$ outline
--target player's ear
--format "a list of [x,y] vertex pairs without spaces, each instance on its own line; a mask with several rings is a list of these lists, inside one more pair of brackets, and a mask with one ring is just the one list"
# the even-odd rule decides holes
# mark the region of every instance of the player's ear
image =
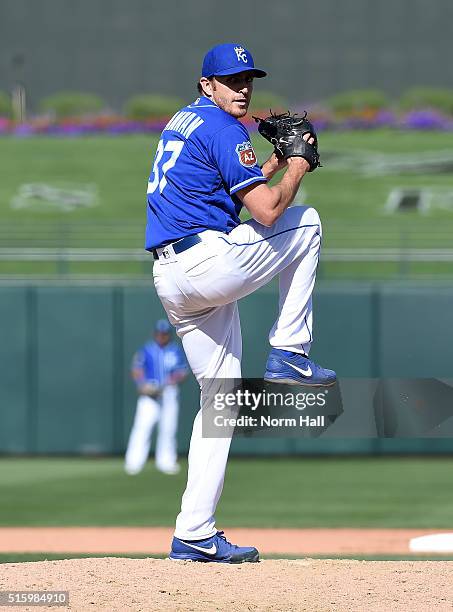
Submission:
[[213,85],[213,78],[211,77],[212,78],[201,77],[199,83],[199,92],[201,88],[201,93],[207,97],[211,98],[212,97]]

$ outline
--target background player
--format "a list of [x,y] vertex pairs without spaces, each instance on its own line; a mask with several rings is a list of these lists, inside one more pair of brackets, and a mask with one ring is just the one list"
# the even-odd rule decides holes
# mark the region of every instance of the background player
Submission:
[[186,378],[188,371],[185,359],[180,346],[171,340],[171,325],[163,319],[156,322],[154,330],[154,340],[149,341],[134,355],[132,365],[132,376],[137,386],[138,396],[135,418],[129,439],[125,460],[125,471],[132,475],[141,471],[146,463],[149,453],[153,428],[158,423],[158,432],[155,459],[156,468],[165,474],[175,474],[179,472],[179,466],[177,462],[177,431],[179,407],[179,384]]
[[[321,226],[318,214],[313,208],[303,207],[288,208],[295,196],[305,173],[314,168],[315,139],[308,132],[298,144],[299,152],[280,159],[274,152],[260,169],[247,129],[237,120],[245,116],[251,99],[254,77],[264,77],[267,73],[255,67],[251,54],[239,43],[214,46],[205,56],[199,86],[200,98],[177,113],[166,126],[159,142],[148,185],[146,248],[152,252],[156,260],[153,271],[155,287],[170,319],[182,341],[190,365],[200,385],[203,398],[213,380],[225,378],[241,379],[241,335],[237,301],[279,275],[280,287],[279,315],[268,337],[272,348],[264,378],[310,385],[329,385],[335,383],[336,373],[321,367],[308,358],[312,337],[312,296],[321,240]],[[201,409],[195,420],[190,444],[188,481],[177,520],[170,558],[234,563],[259,560],[256,548],[234,546],[216,529],[214,513],[222,488],[231,439],[202,437],[202,413]],[[270,188],[265,182],[284,167],[286,171],[279,183]],[[239,214],[244,204],[254,219],[240,223]]]

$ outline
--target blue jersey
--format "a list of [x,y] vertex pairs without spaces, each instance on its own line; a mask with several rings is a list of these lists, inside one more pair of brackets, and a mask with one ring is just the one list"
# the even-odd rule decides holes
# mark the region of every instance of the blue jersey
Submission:
[[207,97],[201,97],[174,115],[162,132],[148,184],[147,201],[146,249],[150,250],[188,236],[210,229],[228,233],[240,223],[239,213],[243,204],[234,193],[253,183],[267,180],[259,167],[247,130],[238,120],[221,109]]
[[[165,385],[170,375],[177,371],[187,372],[187,364],[182,350],[178,344],[171,342],[164,346],[161,346],[154,341],[150,341],[143,346],[134,356],[132,364],[132,369],[143,369],[145,380],[160,385]],[[137,382],[142,384],[143,380]]]

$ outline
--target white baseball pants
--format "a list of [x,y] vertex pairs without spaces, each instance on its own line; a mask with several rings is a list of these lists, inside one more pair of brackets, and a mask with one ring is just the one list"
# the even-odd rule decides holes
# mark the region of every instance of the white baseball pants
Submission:
[[179,407],[178,398],[178,389],[176,385],[169,385],[163,388],[162,396],[158,400],[142,395],[138,397],[136,412],[128,443],[125,459],[125,471],[130,474],[137,474],[142,470],[148,458],[151,442],[152,433],[155,426],[158,422],[158,431],[155,457],[156,467],[163,471],[174,468],[177,463],[177,442],[176,438],[177,432]]
[[[255,291],[279,274],[279,314],[269,334],[270,345],[274,347],[308,354],[312,340],[312,297],[321,242],[321,224],[317,210],[303,206],[295,206],[286,210],[272,227],[266,227],[253,220],[241,224],[228,234],[210,230],[201,233],[202,242],[179,254],[175,254],[171,246],[165,247],[166,257],[162,256],[155,262],[153,271],[155,287],[170,320],[181,338],[188,361],[203,391],[203,379],[224,378],[241,378],[241,364],[242,344],[237,300]],[[221,493],[231,440],[223,438],[202,438],[202,410],[200,409],[194,421],[189,453],[188,480],[175,530],[176,537],[188,540],[204,539],[216,533],[214,513]]]

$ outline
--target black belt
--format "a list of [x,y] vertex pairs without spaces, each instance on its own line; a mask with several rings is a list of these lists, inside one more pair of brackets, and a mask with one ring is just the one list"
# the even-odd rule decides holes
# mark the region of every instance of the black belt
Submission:
[[[195,235],[188,236],[167,245],[161,248],[165,249],[166,246],[171,246],[175,254],[178,254],[201,242],[202,241],[199,235],[195,233]],[[159,256],[156,249],[152,249],[153,258],[156,260],[159,259]]]

